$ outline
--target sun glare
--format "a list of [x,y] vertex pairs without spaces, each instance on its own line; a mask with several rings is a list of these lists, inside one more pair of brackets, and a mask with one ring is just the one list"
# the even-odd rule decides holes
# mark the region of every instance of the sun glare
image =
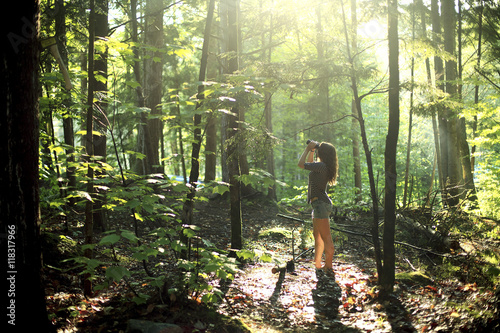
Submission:
[[380,22],[374,19],[371,20],[361,25],[360,25],[358,29],[358,34],[364,37],[376,40],[379,39],[384,39],[386,35],[386,30]]

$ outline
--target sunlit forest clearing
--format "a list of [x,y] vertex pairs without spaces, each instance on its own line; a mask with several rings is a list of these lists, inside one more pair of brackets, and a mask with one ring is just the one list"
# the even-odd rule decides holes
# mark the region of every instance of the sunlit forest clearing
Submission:
[[[8,331],[77,332],[500,332],[500,206],[499,27],[500,7],[496,1],[226,0],[75,0],[27,0],[12,3],[3,20],[2,78],[0,219],[5,267],[4,324]],[[315,268],[314,251],[318,249],[316,223],[312,219],[311,177],[300,162],[311,139],[315,145],[314,157],[323,164],[320,145],[333,144],[338,160],[338,176],[326,192],[334,207],[327,220],[335,249],[332,271]]]

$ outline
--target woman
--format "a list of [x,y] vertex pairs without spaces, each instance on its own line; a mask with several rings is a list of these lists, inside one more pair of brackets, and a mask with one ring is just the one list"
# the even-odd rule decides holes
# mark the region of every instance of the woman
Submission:
[[[332,266],[334,251],[334,245],[332,239],[329,220],[329,216],[332,210],[332,203],[326,192],[328,185],[335,185],[338,172],[338,162],[336,150],[332,144],[324,142],[320,144],[316,142],[310,141],[301,156],[299,161],[298,166],[303,169],[309,170],[308,194],[307,199],[313,209],[312,215],[313,223],[313,233],[315,241],[315,266],[318,270],[322,268],[322,259],[323,251],[325,255],[324,269],[328,272],[332,272]],[[314,162],[314,152],[317,148],[318,161]]]

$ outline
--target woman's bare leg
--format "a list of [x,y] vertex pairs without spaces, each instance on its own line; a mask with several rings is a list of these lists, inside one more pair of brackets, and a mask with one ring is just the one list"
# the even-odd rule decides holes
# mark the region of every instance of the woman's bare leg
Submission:
[[315,239],[315,262],[316,268],[321,268],[321,262],[323,251],[325,252],[325,268],[330,269],[332,268],[333,258],[335,250],[334,245],[332,239],[330,227],[329,223],[329,219],[313,219],[313,232]]
[[315,243],[315,267],[319,269],[320,268],[322,267],[322,257],[325,247],[324,242],[322,238],[318,224],[319,219],[313,219],[313,232]]

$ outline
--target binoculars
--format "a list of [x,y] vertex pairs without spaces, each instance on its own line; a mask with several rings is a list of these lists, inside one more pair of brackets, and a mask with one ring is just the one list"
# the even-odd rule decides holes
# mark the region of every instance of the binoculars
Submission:
[[318,149],[320,145],[319,144],[319,143],[312,140],[307,140],[306,144],[309,144],[311,142],[315,142],[316,143],[315,148],[316,149]]

